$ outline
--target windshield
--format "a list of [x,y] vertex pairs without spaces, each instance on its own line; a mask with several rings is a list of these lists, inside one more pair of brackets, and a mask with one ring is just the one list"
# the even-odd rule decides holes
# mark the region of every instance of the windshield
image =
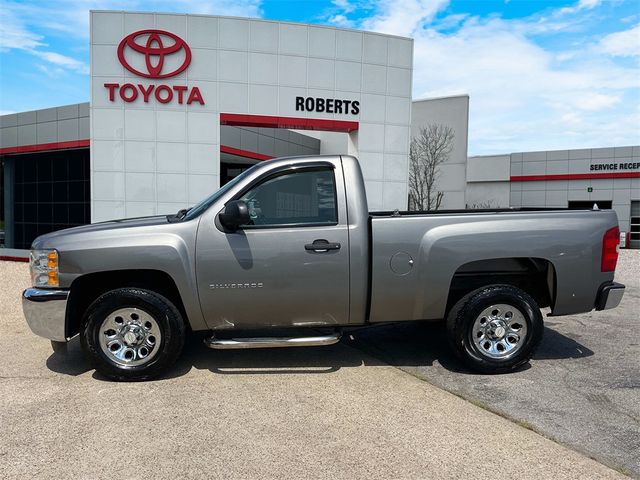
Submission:
[[188,210],[184,217],[182,219],[186,221],[197,217],[205,211],[223,195],[237,184],[250,172],[259,164],[256,164],[234,178],[212,194]]

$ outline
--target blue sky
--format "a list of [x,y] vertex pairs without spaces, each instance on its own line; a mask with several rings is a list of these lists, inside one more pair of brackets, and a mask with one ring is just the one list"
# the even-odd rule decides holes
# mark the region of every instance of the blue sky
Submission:
[[316,0],[309,1],[272,0],[174,0],[170,1],[122,0],[90,0],[22,1],[0,0],[0,114],[85,101],[89,99],[88,13],[90,9],[104,9],[233,15],[305,22],[371,30],[414,38],[414,99],[466,93],[470,95],[469,154],[482,154],[544,149],[577,148],[640,144],[640,0],[591,0],[551,1],[519,0]]

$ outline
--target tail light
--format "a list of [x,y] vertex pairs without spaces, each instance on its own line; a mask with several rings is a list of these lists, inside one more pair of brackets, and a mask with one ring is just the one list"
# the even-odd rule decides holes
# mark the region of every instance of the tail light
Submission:
[[615,271],[619,253],[620,232],[617,226],[606,231],[603,237],[601,264],[601,272],[611,272]]

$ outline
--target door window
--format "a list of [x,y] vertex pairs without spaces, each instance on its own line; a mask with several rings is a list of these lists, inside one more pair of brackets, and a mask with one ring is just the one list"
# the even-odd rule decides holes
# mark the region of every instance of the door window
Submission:
[[332,170],[324,169],[322,170],[310,170],[284,174],[269,178],[252,188],[239,198],[248,204],[251,221],[248,226],[266,227],[294,225],[328,225],[337,224],[337,217],[335,183],[334,175]]

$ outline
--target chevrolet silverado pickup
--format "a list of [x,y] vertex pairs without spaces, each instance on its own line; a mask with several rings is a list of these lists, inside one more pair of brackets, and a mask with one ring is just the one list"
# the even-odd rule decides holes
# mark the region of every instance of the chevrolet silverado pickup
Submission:
[[613,281],[618,256],[619,228],[614,210],[511,209],[475,211],[369,212],[359,162],[349,155],[279,158],[257,164],[198,204],[177,214],[97,223],[42,235],[33,242],[30,260],[32,287],[22,293],[24,315],[33,332],[51,340],[55,349],[78,334],[86,356],[99,372],[115,380],[144,380],[165,372],[181,353],[187,331],[206,331],[205,345],[219,349],[327,345],[339,341],[342,331],[388,322],[445,320],[451,347],[469,367],[482,372],[496,373],[513,371],[529,360],[543,336],[542,307],[549,307],[553,317],[617,307],[626,287]]

